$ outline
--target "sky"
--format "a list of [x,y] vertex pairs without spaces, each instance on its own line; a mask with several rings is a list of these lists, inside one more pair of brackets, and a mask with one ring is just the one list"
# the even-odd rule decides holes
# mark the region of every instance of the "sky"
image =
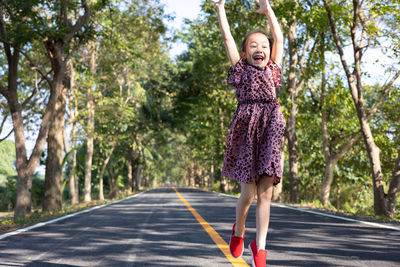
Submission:
[[[161,4],[165,4],[165,13],[173,16],[176,18],[172,21],[163,20],[167,25],[170,31],[175,30],[180,30],[184,25],[184,20],[185,18],[193,20],[197,17],[200,12],[201,8],[200,7],[202,0],[161,0]],[[175,42],[177,43],[171,44],[172,48],[170,52],[170,57],[173,58],[183,52],[188,47],[184,44],[179,42]]]

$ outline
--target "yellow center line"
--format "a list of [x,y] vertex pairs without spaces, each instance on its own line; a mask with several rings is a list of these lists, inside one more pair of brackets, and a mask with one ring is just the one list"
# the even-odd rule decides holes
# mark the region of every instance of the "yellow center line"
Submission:
[[193,215],[196,219],[200,225],[202,225],[205,230],[209,235],[218,247],[232,264],[233,266],[237,267],[250,266],[241,258],[236,258],[232,257],[229,250],[229,246],[213,228],[209,225],[207,221],[205,221],[197,211],[193,208],[191,206],[182,196],[174,186],[172,186],[172,187],[178,196],[188,209]]

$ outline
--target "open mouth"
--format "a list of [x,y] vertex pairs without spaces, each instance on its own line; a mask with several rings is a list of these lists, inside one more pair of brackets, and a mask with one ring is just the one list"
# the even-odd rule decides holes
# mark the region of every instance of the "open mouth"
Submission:
[[260,63],[264,60],[264,56],[260,54],[255,54],[257,55],[253,55],[253,59],[256,63]]

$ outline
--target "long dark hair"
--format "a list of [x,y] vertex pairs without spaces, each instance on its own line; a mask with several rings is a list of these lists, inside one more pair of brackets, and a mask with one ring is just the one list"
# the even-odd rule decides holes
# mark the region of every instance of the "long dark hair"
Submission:
[[245,52],[247,41],[249,37],[253,34],[260,33],[264,35],[268,38],[270,49],[270,55],[272,54],[273,40],[271,36],[264,30],[259,29],[255,29],[246,34],[246,35],[242,42],[241,47],[241,51],[244,52]]

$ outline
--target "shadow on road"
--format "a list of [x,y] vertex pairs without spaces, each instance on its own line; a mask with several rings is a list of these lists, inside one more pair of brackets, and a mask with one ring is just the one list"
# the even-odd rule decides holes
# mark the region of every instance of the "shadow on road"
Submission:
[[[232,266],[180,200],[171,188],[160,188],[143,193],[138,197],[127,200],[84,214],[13,236],[0,241],[0,266],[6,262],[13,266],[81,266]],[[400,233],[395,231],[370,227],[340,220],[272,206],[270,228],[267,241],[268,266],[395,266],[399,265]],[[228,244],[232,225],[235,219],[235,198],[202,191],[196,189],[178,188],[181,194],[218,233]],[[255,204],[250,209],[246,226],[245,247],[255,238]],[[251,262],[250,253],[246,249],[243,257],[247,263]]]

